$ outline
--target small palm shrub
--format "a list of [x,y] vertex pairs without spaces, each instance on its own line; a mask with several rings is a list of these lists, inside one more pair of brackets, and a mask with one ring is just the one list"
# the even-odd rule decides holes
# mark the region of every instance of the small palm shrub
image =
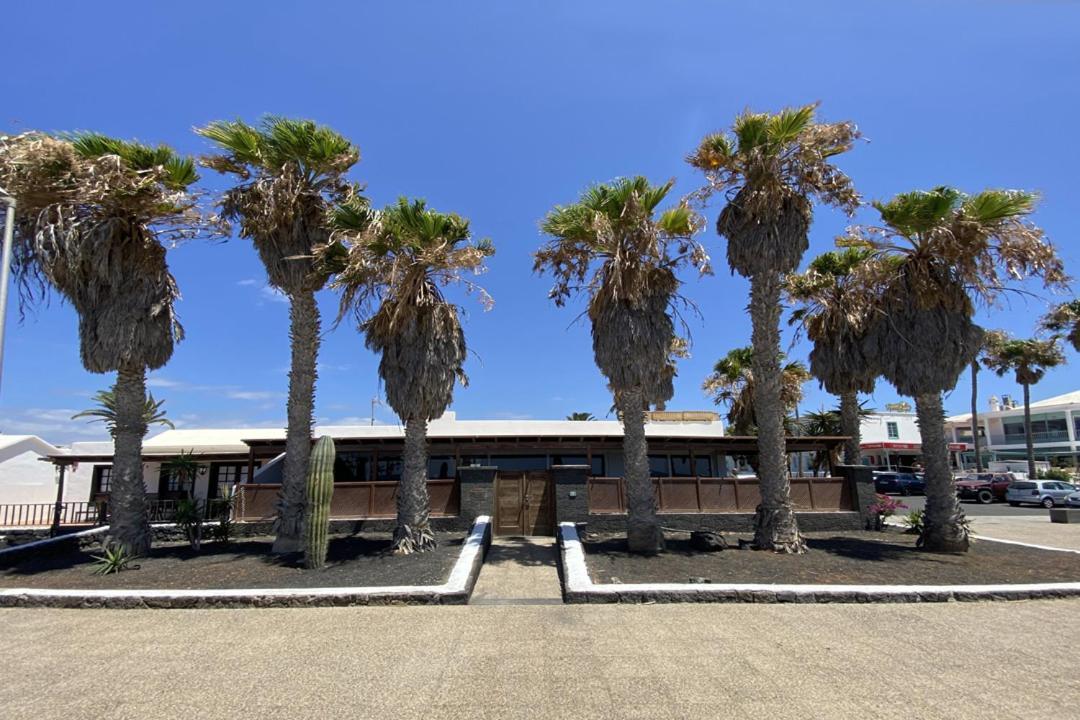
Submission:
[[923,530],[923,509],[911,510],[903,519],[903,522],[907,528],[906,532],[914,534],[921,534]]
[[107,575],[131,569],[138,569],[140,565],[130,565],[139,556],[129,553],[121,544],[109,544],[104,547],[102,555],[92,556],[97,561],[93,566],[93,573],[99,575]]
[[218,524],[211,529],[211,538],[220,544],[227,544],[232,541],[235,529],[235,524],[233,520],[233,514],[236,502],[236,495],[231,488],[226,488],[222,497],[215,502],[215,509],[217,516]]
[[202,532],[204,517],[204,509],[201,500],[185,499],[178,502],[174,520],[184,531],[186,537],[192,549],[198,552],[201,547]]
[[1065,468],[1051,468],[1049,469],[1038,473],[1038,479],[1042,479],[1074,483],[1074,478],[1073,473],[1069,470]]

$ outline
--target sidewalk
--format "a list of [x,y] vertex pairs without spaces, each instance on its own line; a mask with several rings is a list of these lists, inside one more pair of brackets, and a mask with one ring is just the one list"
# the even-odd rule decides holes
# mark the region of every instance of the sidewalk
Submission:
[[557,567],[557,551],[553,537],[499,537],[494,538],[470,600],[470,605],[501,605],[562,604],[562,593]]
[[971,527],[977,540],[979,536],[1065,549],[1080,550],[1080,523],[1072,524],[1050,523],[1048,511],[1046,515],[1004,516],[980,516],[971,518]]

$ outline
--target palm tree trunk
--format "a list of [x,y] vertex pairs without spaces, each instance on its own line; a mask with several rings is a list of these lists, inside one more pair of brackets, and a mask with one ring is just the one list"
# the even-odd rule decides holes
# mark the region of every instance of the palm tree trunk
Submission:
[[436,542],[429,523],[430,503],[427,484],[428,475],[426,441],[427,422],[419,419],[407,419],[405,425],[403,474],[397,491],[397,523],[394,534],[393,548],[395,553],[402,554],[427,551],[436,547]]
[[844,443],[844,465],[858,465],[861,461],[861,435],[858,397],[856,391],[840,393],[840,405],[841,433],[849,438]]
[[969,543],[968,532],[964,523],[964,515],[957,498],[955,484],[949,466],[948,449],[944,427],[944,412],[940,393],[928,393],[914,396],[922,444],[922,457],[925,468],[926,500],[924,515],[924,530],[919,542],[924,550],[942,552],[967,552]]
[[977,472],[982,472],[983,468],[981,454],[981,442],[979,434],[978,399],[978,381],[979,363],[976,358],[971,364],[972,389],[971,394],[972,440],[975,457],[975,467]]
[[301,291],[290,295],[290,322],[291,364],[287,405],[287,432],[282,484],[278,505],[278,512],[273,552],[278,554],[296,552],[302,549],[303,526],[307,476],[312,440],[315,383],[317,375],[316,366],[319,344],[320,316],[314,292]]
[[781,280],[778,273],[756,274],[751,279],[751,300],[749,309],[752,322],[752,369],[754,380],[753,400],[758,428],[758,475],[761,498],[755,517],[754,548],[801,554],[805,550],[790,499],[790,482],[787,474],[786,443],[784,428],[785,409],[781,400],[782,372],[780,365],[780,346]]
[[1037,478],[1037,472],[1035,464],[1033,441],[1033,437],[1031,429],[1030,396],[1030,383],[1022,383],[1023,390],[1024,410],[1024,419],[1025,441],[1028,460],[1028,476],[1031,481]]
[[648,555],[655,555],[664,550],[664,538],[657,519],[656,497],[649,469],[647,443],[644,426],[643,395],[639,389],[623,391],[618,395],[623,427],[623,449],[627,512],[627,543],[630,552]]
[[145,418],[145,367],[126,364],[118,370],[115,387],[116,423],[114,434],[114,458],[109,500],[111,518],[108,542],[122,546],[131,555],[144,555],[150,550],[150,538],[141,455],[143,438],[147,430]]

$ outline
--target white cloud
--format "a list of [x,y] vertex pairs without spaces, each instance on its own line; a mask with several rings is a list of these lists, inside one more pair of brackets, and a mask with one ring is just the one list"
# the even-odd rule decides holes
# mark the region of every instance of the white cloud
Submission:
[[148,387],[165,388],[181,388],[186,387],[185,383],[162,377],[152,376],[147,379],[146,383]]
[[284,393],[269,391],[253,391],[234,390],[226,392],[226,397],[231,399],[257,401],[262,401],[281,398],[285,397]]
[[279,290],[268,285],[264,285],[260,290],[262,298],[273,302],[288,303],[289,301],[287,296]]
[[236,283],[239,286],[254,286],[258,283],[257,279],[249,278],[240,280]]

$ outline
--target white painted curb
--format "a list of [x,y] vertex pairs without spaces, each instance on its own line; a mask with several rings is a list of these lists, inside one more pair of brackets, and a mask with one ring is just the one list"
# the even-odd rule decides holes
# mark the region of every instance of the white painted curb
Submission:
[[598,584],[592,582],[588,572],[584,551],[574,523],[560,523],[566,594],[569,602],[663,601],[664,596],[674,596],[676,600],[718,601],[835,602],[892,602],[908,600],[916,602],[979,599],[1054,597],[1080,594],[1080,582],[1016,584],[956,585],[875,585],[720,583],[701,584],[681,583]]
[[10,553],[23,552],[28,549],[37,548],[75,538],[86,537],[106,532],[110,526],[105,525],[73,533],[65,534],[8,547],[0,550],[0,557]]
[[[220,589],[193,589],[95,590],[12,588],[0,590],[0,607],[7,605],[50,605],[49,600],[71,599],[73,607],[79,604],[100,605],[102,601],[112,601],[117,606],[126,601],[138,606],[148,599],[164,606],[169,600],[190,601],[222,601],[235,600],[239,604],[263,605],[274,604],[272,599],[291,599],[298,600],[315,598],[360,604],[372,601],[400,599],[403,603],[411,599],[430,599],[434,602],[469,595],[475,580],[474,566],[483,550],[485,536],[490,528],[490,516],[478,516],[445,584],[437,585],[346,587]],[[189,607],[192,602],[184,602],[182,606]],[[4,601],[13,598],[16,602]]]

